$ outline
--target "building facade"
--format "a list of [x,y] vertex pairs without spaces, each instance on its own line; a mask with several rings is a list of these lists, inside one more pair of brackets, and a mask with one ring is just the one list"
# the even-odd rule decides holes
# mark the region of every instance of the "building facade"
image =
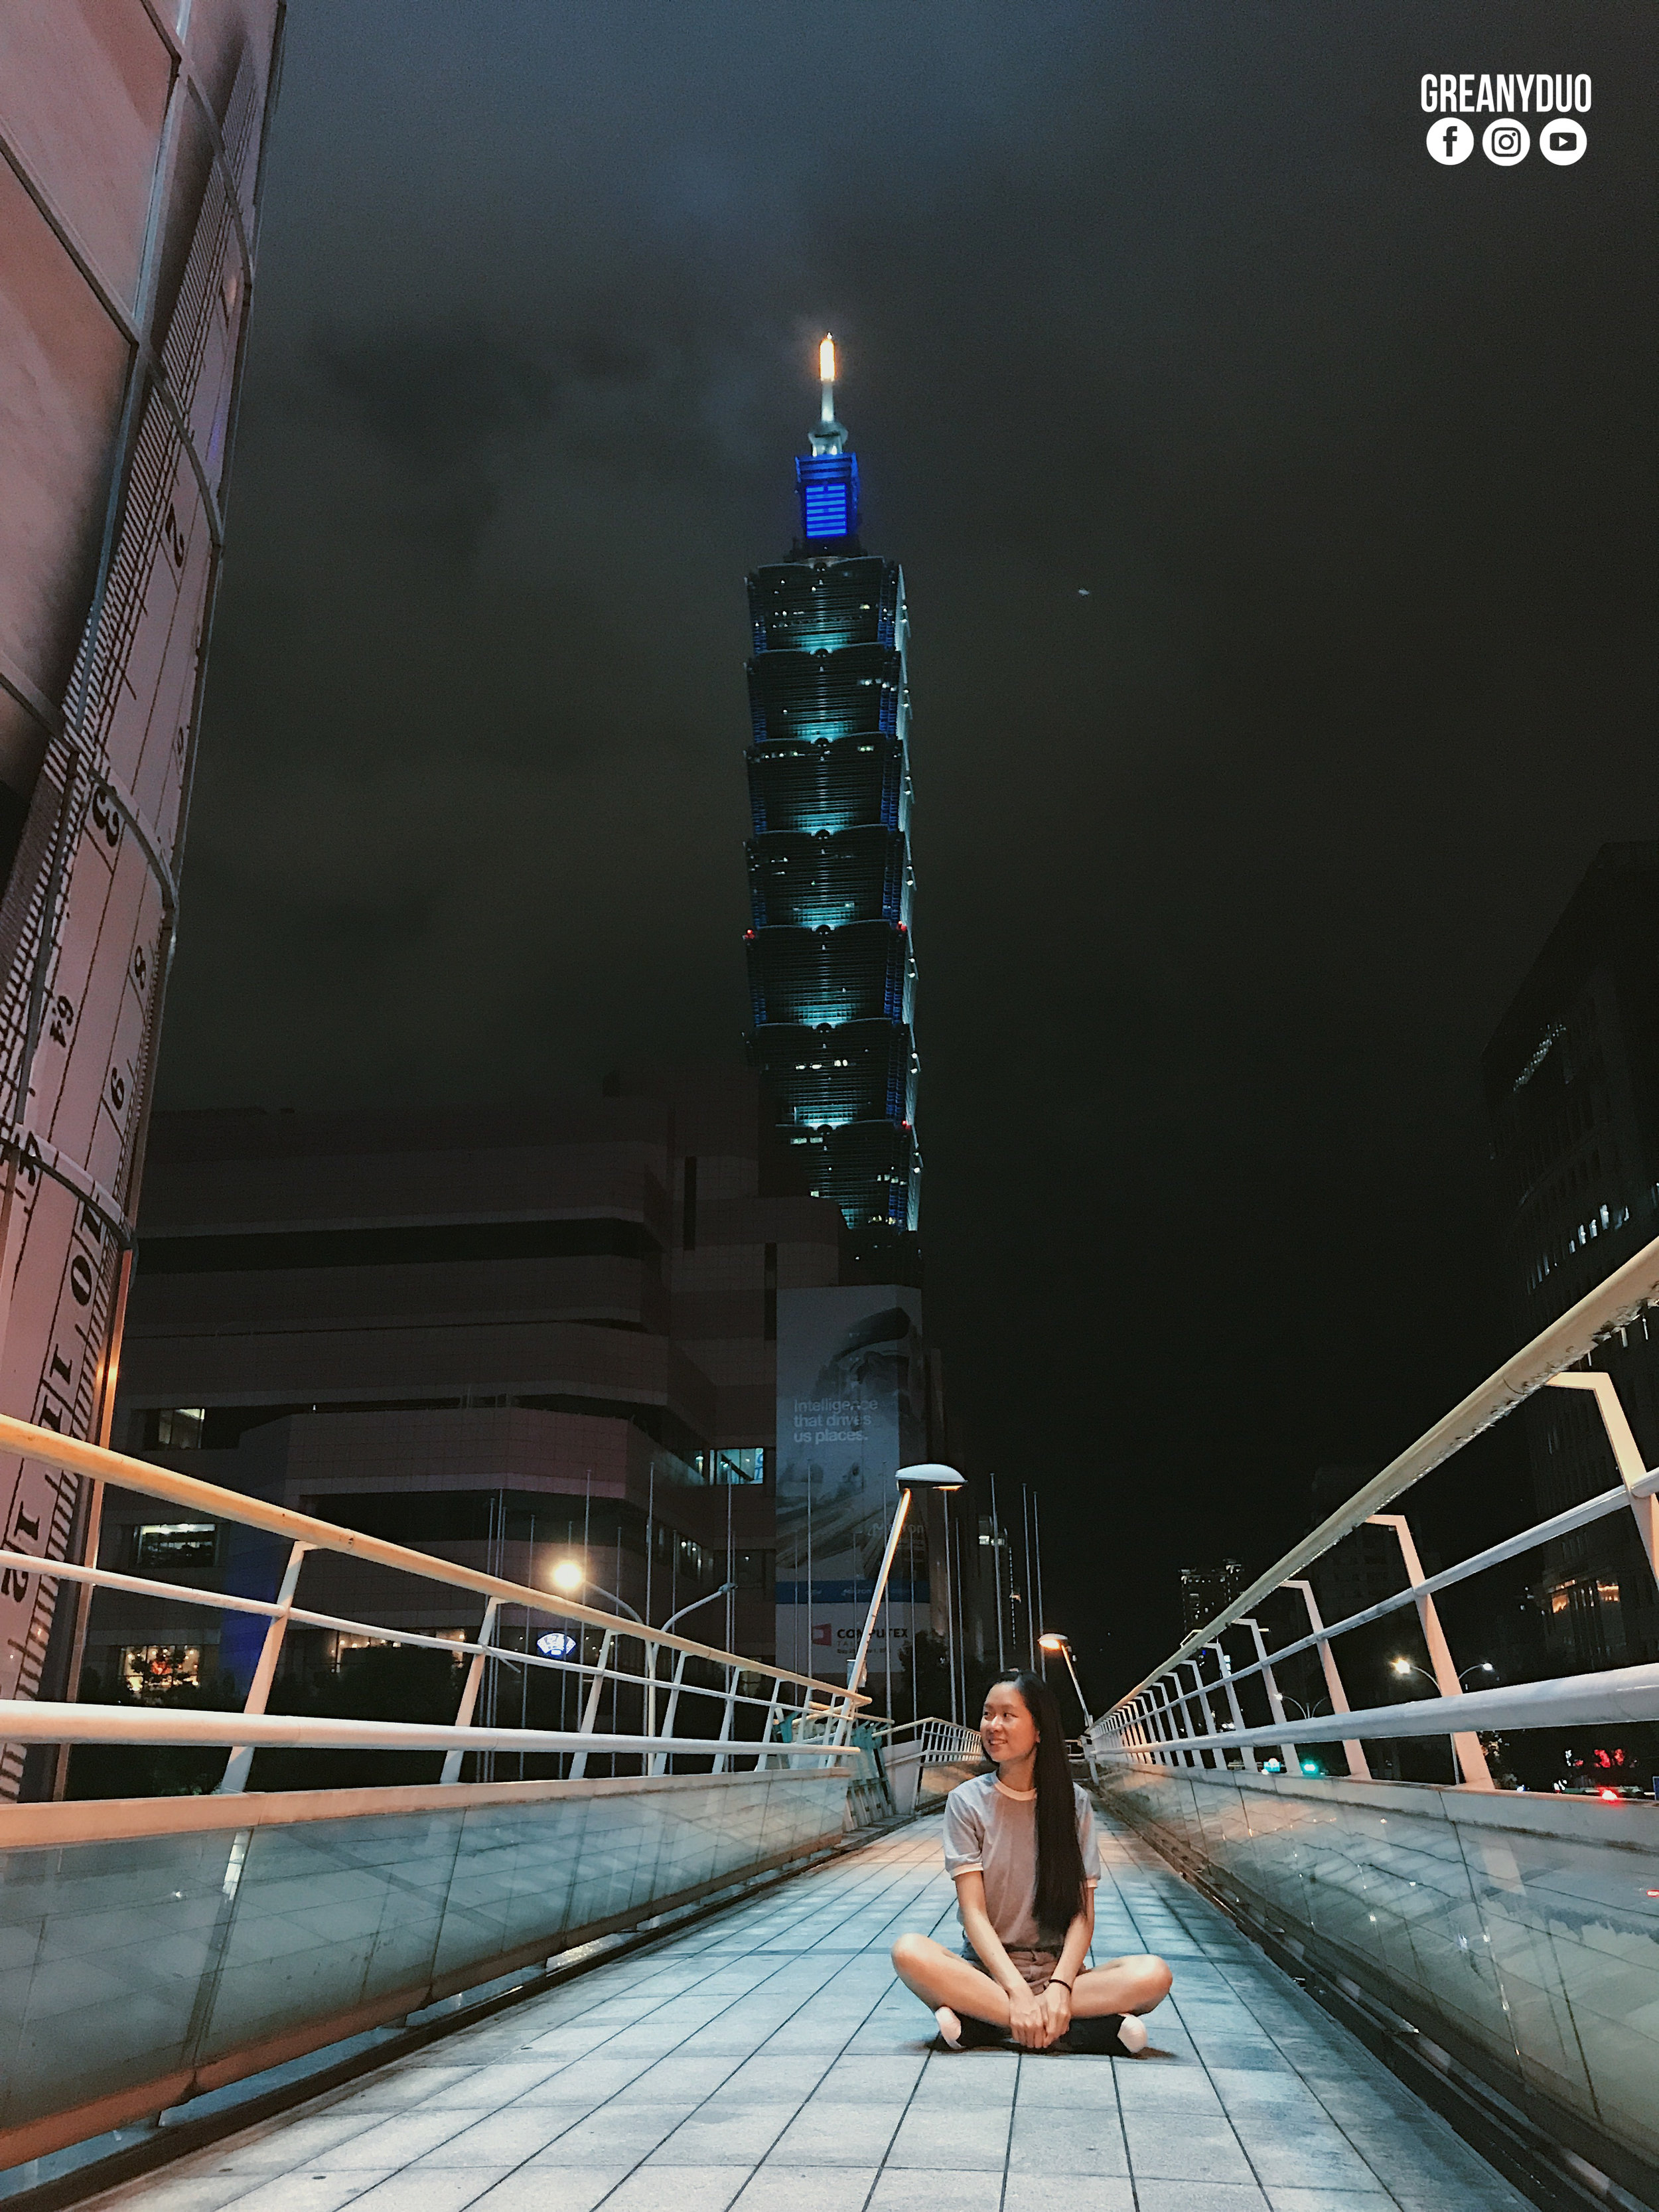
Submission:
[[1245,1589],[1247,1578],[1243,1566],[1237,1559],[1225,1559],[1218,1565],[1200,1567],[1182,1566],[1180,1574],[1183,1640],[1212,1621]]
[[[1307,1569],[1322,1620],[1328,1625],[1348,1618],[1397,1593],[1406,1586],[1402,1550],[1395,1530],[1366,1522],[1340,1540]],[[1310,1526],[1317,1527],[1344,1506],[1380,1471],[1378,1465],[1343,1463],[1321,1466],[1315,1470],[1310,1486]]]
[[[5,426],[0,525],[0,1401],[4,1411],[82,1438],[106,1436],[151,1079],[170,951],[208,639],[224,539],[226,494],[258,230],[264,147],[277,73],[281,1],[101,0],[100,6],[17,5],[0,11],[7,159],[0,166],[0,419]],[[49,1575],[0,1574],[0,1699],[53,1694],[71,1671],[78,1611]],[[90,1494],[76,1478],[15,1456],[0,1462],[0,1543],[50,1560],[81,1549]],[[46,1755],[0,1741],[0,1800],[37,1792]]]
[[[1609,844],[1601,848],[1529,970],[1482,1058],[1485,1102],[1503,1208],[1503,1264],[1518,1342],[1535,1336],[1659,1232],[1659,842]],[[1539,1591],[1550,1659],[1572,1668],[1636,1662],[1659,1656],[1659,1607],[1634,1528],[1620,1516],[1551,1547]],[[1543,1389],[1521,1412],[1540,1514],[1552,1514],[1613,1485],[1618,1473],[1592,1399],[1585,1393]],[[1646,1464],[1659,1457],[1659,1340],[1648,1319],[1598,1351],[1594,1363],[1611,1373]]]
[[[841,1280],[850,1262],[847,1227],[835,1207],[802,1190],[799,1158],[774,1135],[770,1103],[749,1070],[629,1070],[599,1096],[527,1108],[400,1114],[185,1113],[155,1117],[117,1409],[117,1444],[180,1471],[545,1589],[559,1561],[580,1562],[601,1608],[613,1596],[658,1625],[704,1597],[684,1632],[762,1657],[775,1654],[775,1377],[779,1297]],[[255,1653],[236,1625],[105,1592],[93,1610],[88,1660],[103,1681],[156,1687],[247,1674]],[[281,1563],[265,1539],[196,1524],[129,1492],[107,1500],[100,1556],[106,1566],[271,1595]],[[299,1601],[313,1609],[449,1636],[477,1629],[450,1594],[328,1554],[307,1560]],[[315,1630],[299,1637],[289,1668],[312,1674],[339,1665],[341,1640]]]
[[800,532],[787,560],[759,568],[748,580],[754,651],[748,670],[752,738],[746,758],[753,828],[747,856],[752,921],[745,940],[753,1019],[750,1054],[779,1100],[790,1140],[807,1164],[811,1189],[840,1206],[872,1277],[915,1283],[921,1162],[915,1126],[918,1064],[913,1024],[916,965],[913,943],[906,601],[899,564],[865,552],[860,542],[859,464],[835,415],[833,349],[826,339],[820,418],[809,455],[796,461]]

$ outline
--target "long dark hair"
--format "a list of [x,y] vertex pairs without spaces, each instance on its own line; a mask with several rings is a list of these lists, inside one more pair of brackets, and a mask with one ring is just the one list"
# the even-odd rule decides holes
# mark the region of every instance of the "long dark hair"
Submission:
[[1058,1948],[1076,1916],[1084,1907],[1085,1873],[1079,1839],[1076,1800],[1066,1751],[1064,1729],[1058,1703],[1051,1688],[1039,1674],[1025,1669],[1010,1669],[993,1680],[1013,1686],[1028,1710],[1038,1733],[1034,1769],[1037,1865],[1034,1910],[1040,1932]]

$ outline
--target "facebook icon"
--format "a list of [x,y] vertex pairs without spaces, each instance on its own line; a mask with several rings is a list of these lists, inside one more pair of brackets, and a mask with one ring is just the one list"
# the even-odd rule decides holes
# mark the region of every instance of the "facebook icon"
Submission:
[[1442,116],[1431,126],[1427,135],[1427,149],[1435,161],[1442,166],[1453,166],[1466,161],[1473,152],[1474,141],[1471,127],[1459,118]]

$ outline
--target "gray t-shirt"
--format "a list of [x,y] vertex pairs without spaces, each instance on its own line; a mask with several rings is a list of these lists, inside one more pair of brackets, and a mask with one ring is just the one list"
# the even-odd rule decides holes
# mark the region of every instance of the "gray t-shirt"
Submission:
[[[944,1849],[946,1869],[951,1878],[975,1869],[982,1874],[988,1917],[1006,1949],[1048,1950],[1034,1916],[1036,1867],[1036,1790],[1021,1794],[1006,1788],[994,1772],[959,1784],[946,1797],[944,1815]],[[1088,1887],[1097,1884],[1101,1872],[1092,1808],[1084,1791],[1073,1784],[1079,1840]]]

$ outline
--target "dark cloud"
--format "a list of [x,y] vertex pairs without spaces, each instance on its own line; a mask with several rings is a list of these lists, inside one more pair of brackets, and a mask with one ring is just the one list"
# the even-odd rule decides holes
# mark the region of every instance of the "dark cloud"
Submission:
[[[1054,1606],[1127,1665],[1167,1639],[1183,1549],[1267,1554],[1304,1520],[1310,1468],[1395,1449],[1506,1350],[1475,1073],[1481,1044],[1597,844],[1650,831],[1654,814],[1651,21],[1620,5],[1137,6],[852,4],[821,9],[294,0],[161,1089],[175,1101],[512,1097],[592,1082],[623,1053],[735,1051],[742,1024],[744,570],[788,542],[791,466],[815,409],[811,343],[836,329],[874,545],[905,558],[913,615],[929,1314],[963,1405],[1003,1473],[1044,1481]],[[1574,169],[1434,167],[1415,101],[1422,70],[1557,65],[1594,74],[1589,155]]]
[[557,380],[550,367],[516,337],[479,325],[397,329],[347,337],[334,333],[319,337],[316,352],[325,380],[353,408],[365,427],[413,466],[447,468],[463,462],[505,433],[528,431],[545,421],[553,410]]

